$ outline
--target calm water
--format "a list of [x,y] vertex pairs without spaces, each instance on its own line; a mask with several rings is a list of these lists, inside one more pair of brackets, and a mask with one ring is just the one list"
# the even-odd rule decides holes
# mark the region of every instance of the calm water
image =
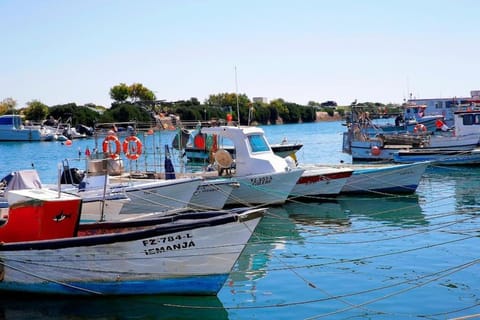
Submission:
[[[154,297],[99,299],[66,299],[50,298],[26,302],[19,298],[0,299],[0,307],[6,319],[291,319],[447,319],[480,313],[480,168],[429,168],[423,179],[416,194],[408,196],[363,197],[343,196],[334,200],[305,203],[289,203],[283,206],[271,208],[259,226],[224,287],[216,297]],[[36,167],[43,182],[56,182],[57,165],[62,159],[82,157],[86,147],[93,149],[95,145],[93,140],[76,141],[69,147],[57,142],[31,143],[0,143],[0,176],[14,170]],[[305,163],[350,161],[349,156],[341,152],[343,126],[338,122],[263,127],[271,143],[280,142],[283,138],[304,143],[304,147],[297,153],[298,160]],[[156,137],[158,147],[168,142],[171,137]],[[72,166],[83,166],[83,160],[71,162]]]

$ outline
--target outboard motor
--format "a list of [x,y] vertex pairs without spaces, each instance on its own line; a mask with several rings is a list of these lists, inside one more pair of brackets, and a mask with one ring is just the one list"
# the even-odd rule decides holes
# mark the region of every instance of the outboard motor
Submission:
[[83,179],[84,174],[77,168],[70,168],[63,171],[61,177],[61,184],[71,184],[78,185]]

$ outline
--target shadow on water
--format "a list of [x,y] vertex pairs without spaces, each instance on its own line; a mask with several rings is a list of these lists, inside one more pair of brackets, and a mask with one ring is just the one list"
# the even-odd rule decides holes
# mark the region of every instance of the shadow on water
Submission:
[[329,199],[330,200],[324,200],[320,202],[290,202],[284,205],[284,208],[287,212],[289,216],[295,223],[309,226],[333,228],[349,226],[351,223],[347,214],[338,201]]
[[337,198],[341,208],[351,218],[367,219],[381,222],[385,224],[393,226],[408,227],[429,224],[426,219],[419,204],[419,199],[417,195],[411,195],[407,196],[393,196],[389,197],[367,196],[342,196]]
[[228,315],[218,297],[162,296],[120,297],[111,297],[107,298],[97,297],[69,298],[52,296],[48,297],[27,297],[13,296],[0,299],[0,319],[40,319],[44,320],[49,319],[132,319],[228,319]]

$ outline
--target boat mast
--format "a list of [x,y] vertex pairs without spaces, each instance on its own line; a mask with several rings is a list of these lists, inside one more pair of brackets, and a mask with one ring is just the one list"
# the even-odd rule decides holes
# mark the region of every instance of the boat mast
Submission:
[[238,126],[240,126],[240,116],[239,105],[238,88],[237,72],[237,68],[235,65],[235,75],[236,97],[237,116],[238,122]]

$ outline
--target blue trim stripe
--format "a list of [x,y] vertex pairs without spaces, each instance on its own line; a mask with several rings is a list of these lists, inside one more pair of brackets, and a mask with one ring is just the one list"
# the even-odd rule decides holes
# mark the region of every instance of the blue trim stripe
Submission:
[[0,291],[16,292],[20,292],[28,294],[46,294],[77,295],[95,295],[95,293],[106,295],[142,295],[151,294],[186,295],[216,295],[228,278],[228,274],[213,275],[151,280],[125,281],[101,282],[71,282],[66,285],[52,282],[25,283],[13,282],[15,283],[7,282],[0,283]]

